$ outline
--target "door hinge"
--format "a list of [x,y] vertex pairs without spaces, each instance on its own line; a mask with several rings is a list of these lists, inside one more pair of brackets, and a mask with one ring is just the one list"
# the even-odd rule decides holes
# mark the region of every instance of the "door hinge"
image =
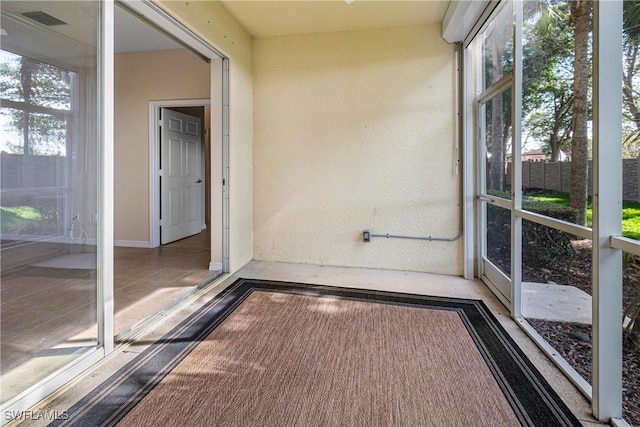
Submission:
[[222,184],[223,186],[226,185],[226,181],[223,177]]

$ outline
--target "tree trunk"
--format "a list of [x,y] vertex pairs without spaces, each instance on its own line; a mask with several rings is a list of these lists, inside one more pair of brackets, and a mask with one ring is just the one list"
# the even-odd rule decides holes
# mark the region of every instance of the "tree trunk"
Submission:
[[503,103],[501,97],[497,97],[491,100],[491,132],[490,139],[491,143],[490,148],[489,180],[488,187],[489,189],[502,191],[504,188],[504,160],[503,113]]
[[590,27],[590,14],[593,3],[589,0],[577,0],[571,2],[571,19],[574,29],[574,37],[575,51],[573,93],[572,124],[572,154],[570,188],[570,206],[578,211],[577,224],[586,225],[587,194],[588,188],[588,136],[587,132],[588,112],[588,86],[589,73],[588,46]]
[[[488,181],[487,185],[488,189],[501,191],[504,190],[504,159],[505,155],[504,150],[503,113],[503,98],[501,94],[491,99],[491,114],[490,135],[487,135],[490,142],[489,152],[491,157],[490,158],[488,174]],[[500,38],[496,37],[494,39],[495,43],[491,50],[491,57],[492,67],[495,73],[501,76],[503,67],[502,68],[501,48],[498,42]]]
[[551,135],[549,144],[551,148],[551,151],[550,162],[558,162],[560,158],[560,149],[558,141],[557,133],[554,131]]

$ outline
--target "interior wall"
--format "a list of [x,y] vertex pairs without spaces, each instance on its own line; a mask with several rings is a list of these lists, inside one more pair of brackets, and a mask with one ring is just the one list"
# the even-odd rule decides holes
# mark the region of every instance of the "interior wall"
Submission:
[[259,260],[422,271],[455,275],[462,274],[462,241],[453,243],[377,238],[366,244],[362,240],[363,229],[371,229],[374,233],[419,236],[453,237],[459,231],[459,177],[456,173],[456,68],[454,46],[441,39],[440,25],[430,25],[329,33],[260,38],[254,41],[254,258]]
[[[252,38],[237,22],[221,4],[216,1],[202,1],[180,2],[169,0],[156,1],[168,12],[202,37],[229,59],[230,126],[229,131],[229,180],[228,184],[229,198],[229,269],[232,273],[253,259],[253,170],[252,166],[253,156],[253,116],[254,112],[253,97]],[[212,135],[212,150],[214,139]],[[211,88],[215,91],[219,88]]]
[[199,99],[208,99],[210,95],[210,66],[191,53],[181,49],[148,52],[124,53],[115,55],[115,112],[114,116],[115,124],[115,183],[115,240],[133,245],[138,244],[143,245],[150,241],[149,230],[149,100]]

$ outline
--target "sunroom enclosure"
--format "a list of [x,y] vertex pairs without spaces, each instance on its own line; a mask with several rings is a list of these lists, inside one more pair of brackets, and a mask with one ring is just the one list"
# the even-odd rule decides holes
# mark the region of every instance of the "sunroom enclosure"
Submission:
[[[587,43],[592,84],[586,87],[591,108],[587,108],[586,132],[592,143],[589,174],[582,177],[584,188],[591,188],[590,223],[532,208],[529,191],[523,189],[525,178],[525,144],[545,139],[540,134],[531,136],[529,92],[531,51],[524,52],[539,34],[532,31],[544,8],[561,2],[525,1],[450,2],[450,6],[477,10],[472,23],[448,22],[453,27],[466,28],[461,36],[448,42],[461,42],[462,90],[448,99],[459,100],[464,153],[461,171],[464,184],[464,247],[450,264],[470,279],[476,276],[484,280],[523,328],[592,401],[595,417],[623,425],[622,395],[623,317],[623,257],[640,255],[640,241],[623,237],[621,219],[623,202],[621,85],[623,36],[622,1],[594,2]],[[87,37],[91,59],[79,66],[54,59],[39,62],[55,66],[68,84],[69,100],[52,105],[37,105],[36,99],[2,99],[2,107],[17,117],[49,115],[61,142],[56,161],[60,169],[48,176],[47,190],[56,195],[56,216],[48,225],[70,252],[75,249],[78,240],[91,245],[90,256],[96,273],[87,276],[83,317],[90,335],[82,342],[68,336],[79,347],[68,351],[70,358],[2,404],[2,410],[26,410],[113,351],[113,214],[114,204],[113,113],[113,0],[81,3],[94,24]],[[253,86],[257,80],[252,67],[254,38],[229,35],[242,30],[218,1],[205,6],[212,20],[202,19],[203,2],[189,10],[181,1],[122,1],[215,63],[211,73],[222,81],[210,98],[217,100],[222,157],[215,172],[222,184],[221,196],[214,201],[223,215],[220,238],[225,271],[235,272],[250,260],[257,241],[254,222],[253,173],[275,166],[252,150],[256,140],[252,128],[254,110],[265,112],[270,99],[264,96],[261,103],[253,103]],[[569,263],[576,250],[586,250],[588,260],[581,276],[589,285],[586,294],[590,310],[583,322],[593,347],[592,379],[585,378],[542,337],[531,310],[541,299],[542,292],[554,290],[553,278],[564,269],[553,262]],[[550,257],[544,249],[550,240],[532,240],[532,235],[561,236],[559,250]],[[27,201],[7,207],[9,213],[25,215],[32,211]],[[22,181],[16,192],[44,193],[35,182]],[[526,274],[544,268],[548,281],[536,282]],[[26,151],[27,163],[52,154]],[[349,241],[343,246],[360,255],[359,241]],[[260,188],[262,197],[272,199],[274,189]],[[336,72],[353,78],[357,74],[345,68]],[[574,67],[566,51],[562,65]],[[207,34],[215,48],[195,34]],[[319,182],[329,195],[332,183]],[[261,52],[274,52],[281,47],[277,44]],[[269,234],[261,239],[276,246]],[[317,37],[324,43],[332,37],[321,35]],[[314,193],[314,202],[327,200]],[[3,31],[12,32],[3,19]],[[83,74],[92,78],[81,85]],[[422,84],[425,74],[415,73]],[[442,157],[429,159],[442,164]],[[568,135],[557,134],[559,142]],[[453,59],[445,65],[455,68]],[[569,70],[565,82],[573,79]],[[3,200],[3,228],[6,219]],[[584,357],[592,353],[585,346]],[[346,31],[341,37],[353,37]]]
[[[623,2],[595,2],[580,13],[577,2],[532,1],[500,2],[491,12],[485,11],[488,18],[473,38],[466,41],[466,113],[468,146],[476,152],[477,273],[510,310],[514,318],[592,402],[594,414],[600,420],[622,420],[622,327],[630,322],[622,314],[627,307],[632,314],[637,302],[623,301],[623,251],[627,261],[640,254],[640,242],[622,235],[623,176],[622,171],[622,92]],[[545,143],[553,160],[559,160],[561,147],[572,154],[571,163],[557,170],[572,174],[569,199],[584,195],[582,215],[579,203],[566,207],[540,200],[552,192],[529,188],[523,182],[530,165],[523,153]],[[575,360],[569,362],[543,337],[545,324],[592,344],[572,346]],[[586,74],[581,87],[576,82],[580,66]],[[571,270],[573,275],[563,283],[553,282]],[[574,286],[579,280],[590,285],[581,290]],[[550,127],[540,118],[552,116]],[[587,261],[575,268],[581,254]],[[540,313],[541,306],[552,311]]]

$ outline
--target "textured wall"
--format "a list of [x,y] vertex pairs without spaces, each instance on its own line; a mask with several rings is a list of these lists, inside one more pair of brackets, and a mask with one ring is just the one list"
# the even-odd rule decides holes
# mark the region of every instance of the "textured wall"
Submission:
[[264,38],[254,41],[254,258],[263,260],[423,271],[461,275],[461,242],[447,243],[377,238],[366,244],[362,242],[362,229],[369,228],[375,232],[412,235],[455,236],[459,226],[459,178],[455,173],[455,74],[454,47],[440,38],[440,25],[434,25]]
[[158,0],[162,7],[229,58],[230,66],[230,140],[229,155],[230,159],[229,180],[230,204],[229,226],[230,234],[230,270],[233,272],[251,260],[253,255],[253,174],[252,161],[253,139],[253,84],[252,61],[252,38],[218,1],[186,1]]
[[209,65],[189,52],[179,49],[161,51],[117,54],[114,61],[115,67],[115,150],[115,240],[149,241],[149,107],[148,102],[153,100],[209,98]]

